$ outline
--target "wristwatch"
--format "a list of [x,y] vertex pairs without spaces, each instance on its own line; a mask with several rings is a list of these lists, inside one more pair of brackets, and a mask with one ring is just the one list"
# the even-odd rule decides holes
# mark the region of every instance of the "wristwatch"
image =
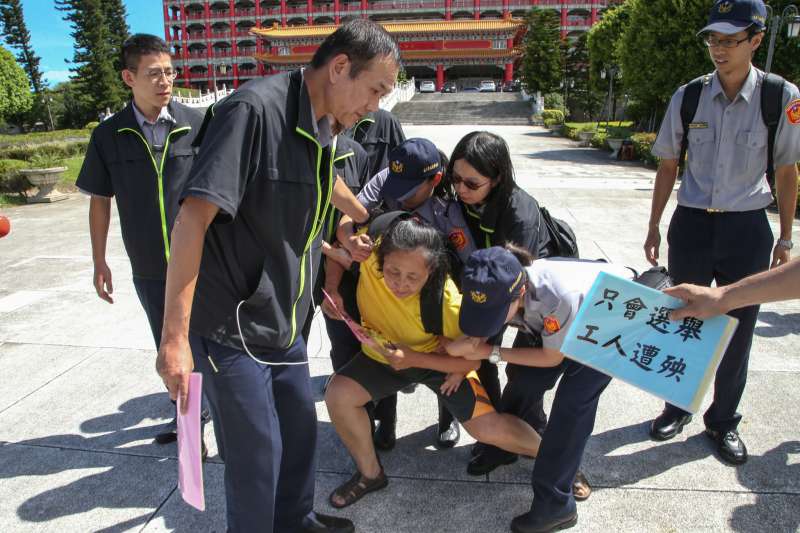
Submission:
[[778,239],[776,243],[779,246],[781,246],[789,250],[793,248],[793,243],[791,240],[779,239]]
[[500,345],[494,345],[488,359],[490,363],[497,365],[499,362],[503,360],[500,353]]

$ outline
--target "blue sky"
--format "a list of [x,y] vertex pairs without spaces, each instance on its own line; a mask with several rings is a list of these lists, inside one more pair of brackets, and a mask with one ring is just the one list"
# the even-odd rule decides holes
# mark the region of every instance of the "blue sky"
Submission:
[[[26,23],[31,34],[31,39],[36,53],[42,58],[40,67],[45,77],[51,85],[66,80],[70,74],[69,70],[70,66],[65,60],[71,60],[73,53],[73,41],[70,35],[70,27],[68,22],[62,20],[63,13],[56,11],[54,0],[22,0]],[[124,0],[128,14],[128,23],[132,33],[141,32],[154,34],[163,37],[163,10],[161,0]]]

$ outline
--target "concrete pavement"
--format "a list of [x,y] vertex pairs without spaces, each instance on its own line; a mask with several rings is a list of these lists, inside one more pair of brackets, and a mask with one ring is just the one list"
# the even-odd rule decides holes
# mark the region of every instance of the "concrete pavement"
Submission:
[[[6,208],[13,231],[0,245],[0,531],[224,531],[223,465],[217,456],[211,427],[206,429],[211,455],[205,469],[207,510],[201,514],[183,503],[176,489],[176,446],[156,446],[151,438],[170,417],[170,405],[154,370],[154,346],[131,283],[130,272],[114,219],[108,252],[115,288],[113,306],[97,299],[91,286],[92,265],[87,230],[88,200],[79,195],[58,204]],[[797,429],[800,365],[796,350],[800,333],[800,301],[763,306],[756,331],[740,430],[752,456],[746,465],[733,469],[716,459],[698,416],[674,441],[656,444],[647,437],[647,423],[660,412],[662,402],[615,380],[601,399],[596,427],[584,460],[584,469],[596,489],[589,501],[579,504],[578,531],[797,531],[800,524],[800,433]],[[395,533],[507,531],[510,518],[527,510],[532,497],[529,481],[533,461],[526,459],[477,479],[465,474],[471,439],[465,436],[454,451],[437,451],[432,447],[436,417],[435,397],[425,389],[399,397],[398,447],[381,457],[391,481],[388,488],[337,514],[354,518],[358,531]],[[635,164],[610,161],[606,154],[551,135],[539,127],[490,127],[509,141],[519,182],[556,216],[567,220],[577,232],[582,257],[605,258],[639,268],[645,267],[641,246],[645,233],[654,171]],[[317,510],[334,513],[326,503],[330,490],[350,476],[353,466],[331,425],[320,393],[331,368],[323,322],[318,319],[312,330],[309,351],[319,419]],[[448,154],[463,134],[479,126],[407,126],[407,136],[428,136]],[[674,199],[667,208],[662,236],[674,206]],[[777,231],[777,215],[769,215]]]

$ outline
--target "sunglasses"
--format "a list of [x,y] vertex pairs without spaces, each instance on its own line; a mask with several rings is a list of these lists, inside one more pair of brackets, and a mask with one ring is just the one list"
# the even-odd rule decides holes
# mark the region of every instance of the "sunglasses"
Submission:
[[465,179],[454,173],[451,176],[451,181],[454,187],[461,183],[471,191],[476,191],[489,184],[491,184],[491,180],[486,181],[482,183],[477,183],[477,182]]

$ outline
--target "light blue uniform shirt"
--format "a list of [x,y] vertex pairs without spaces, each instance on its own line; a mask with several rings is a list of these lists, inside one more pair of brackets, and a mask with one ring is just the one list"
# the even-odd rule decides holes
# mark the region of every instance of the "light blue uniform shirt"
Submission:
[[[772,202],[772,196],[766,179],[767,157],[767,129],[761,116],[761,86],[765,73],[753,67],[739,93],[733,101],[728,101],[716,72],[709,76],[703,88],[696,113],[688,137],[687,164],[678,193],[678,204],[686,207],[732,211],[746,211],[764,208]],[[774,150],[774,168],[800,161],[800,125],[790,123],[786,107],[800,96],[797,86],[786,81],[781,104],[784,111],[777,129]],[[683,130],[680,114],[685,85],[673,95],[652,151],[655,156],[665,159],[679,159]]]

